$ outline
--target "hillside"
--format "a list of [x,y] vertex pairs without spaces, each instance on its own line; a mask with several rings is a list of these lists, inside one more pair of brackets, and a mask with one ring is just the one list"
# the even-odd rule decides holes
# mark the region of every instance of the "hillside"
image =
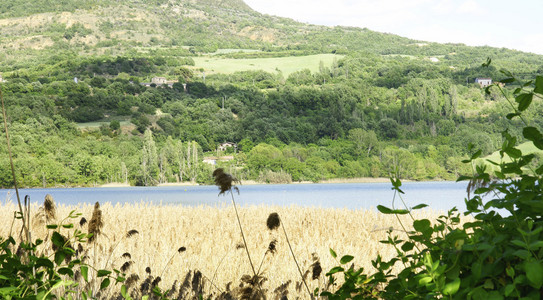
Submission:
[[[466,146],[471,144],[488,156],[502,144],[501,131],[507,127],[523,143],[519,122],[504,118],[511,109],[506,98],[514,96],[514,86],[507,84],[503,93],[493,87],[488,93],[473,80],[477,77],[491,77],[495,82],[506,77],[499,69],[508,69],[521,79],[532,79],[543,74],[543,56],[504,49],[424,42],[358,28],[317,26],[257,13],[240,1],[168,1],[42,0],[27,2],[17,0],[0,4],[0,73],[17,162],[22,166],[17,175],[24,186],[88,185],[119,181],[142,185],[185,181],[210,182],[211,165],[203,163],[203,157],[234,155],[232,161],[219,160],[217,164],[235,172],[238,178],[269,182],[314,181],[338,178],[369,177],[387,177],[395,171],[399,177],[417,180],[453,179],[469,170],[461,162],[470,153]],[[12,182],[5,144],[0,143],[0,186],[10,186]],[[543,126],[541,100],[535,98],[523,117],[539,128]],[[237,147],[217,152],[218,147],[225,142],[236,143]],[[480,65],[489,57],[494,61],[488,67]]]
[[31,2],[17,0],[3,2],[0,6],[0,22],[2,53],[0,57],[0,71],[6,71],[28,66],[54,54],[77,55],[129,55],[152,54],[172,57],[211,53],[224,49],[254,49],[264,53],[253,53],[253,56],[302,55],[308,54],[337,53],[343,54],[360,51],[386,56],[405,55],[439,61],[440,65],[456,68],[470,67],[491,56],[500,67],[527,72],[535,71],[542,66],[541,57],[516,51],[486,47],[469,47],[458,44],[441,44],[412,40],[394,35],[375,32],[364,28],[316,26],[297,22],[289,19],[260,14],[252,10],[240,0],[207,1],[181,0],[128,0],[116,1],[96,0],[92,1],[70,0],[57,1],[41,0]]

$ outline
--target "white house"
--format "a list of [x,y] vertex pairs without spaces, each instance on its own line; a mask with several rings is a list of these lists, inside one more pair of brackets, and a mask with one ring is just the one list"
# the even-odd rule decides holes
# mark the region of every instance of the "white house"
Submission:
[[218,148],[216,149],[219,151],[224,151],[227,149],[225,148],[231,147],[235,147],[233,148],[237,149],[237,144],[232,142],[227,142],[219,144]]
[[492,84],[492,79],[490,78],[476,78],[474,82],[479,84],[481,88],[484,88]]

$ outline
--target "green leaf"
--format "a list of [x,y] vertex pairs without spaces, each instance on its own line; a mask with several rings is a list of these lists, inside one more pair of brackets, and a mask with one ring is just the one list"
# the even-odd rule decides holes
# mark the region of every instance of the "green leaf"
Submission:
[[505,153],[512,158],[519,158],[523,155],[522,154],[521,150],[514,148],[509,148],[505,150]]
[[456,277],[452,282],[446,284],[443,290],[444,295],[454,295],[459,289],[461,281],[460,278]]
[[377,209],[380,210],[378,211],[384,214],[393,214],[393,213],[392,209],[389,208],[381,205],[377,205]]
[[342,264],[346,264],[353,260],[354,258],[354,257],[350,255],[346,255],[344,256],[340,259],[340,263]]
[[74,227],[74,224],[65,224],[61,226],[64,228],[70,229]]
[[536,76],[535,87],[534,92],[536,93],[543,94],[543,76]]
[[429,276],[425,276],[419,279],[419,285],[426,285],[431,282],[432,282],[432,278]]
[[527,139],[533,142],[536,147],[542,150],[543,150],[543,136],[537,128],[533,127],[525,127],[523,130],[523,136]]
[[515,78],[511,77],[506,78],[499,81],[502,83],[511,83],[515,81]]
[[514,99],[519,103],[518,108],[519,111],[523,111],[527,109],[530,105],[532,102],[533,98],[533,94],[521,94]]
[[64,246],[65,240],[60,233],[55,231],[52,235],[51,240],[55,246],[60,247],[60,248]]
[[59,268],[58,273],[62,275],[66,275],[73,276],[74,274],[73,270],[69,268],[65,267],[61,267],[63,268]]
[[514,268],[513,268],[510,266],[509,265],[506,269],[506,273],[509,277],[514,278],[515,276],[515,272]]
[[541,166],[537,169],[536,168],[536,172],[538,175],[542,175],[543,173],[543,165]]
[[[456,182],[464,181],[466,180],[470,180],[473,178],[470,176],[461,175],[457,178]],[[469,163],[469,160],[468,161]]]
[[431,225],[430,221],[426,219],[422,219],[420,220],[416,220],[413,222],[413,226],[415,229],[415,230],[424,234],[429,233],[427,232],[431,231],[430,225]]
[[414,243],[410,242],[405,242],[401,247],[402,250],[406,252],[412,250],[414,247]]
[[127,289],[126,285],[123,284],[121,287],[121,293],[122,297],[126,299],[127,297]]
[[378,205],[377,208],[381,213],[386,214],[397,214],[401,215],[408,214],[409,212],[408,210],[402,209],[395,209],[393,210],[387,207],[381,206],[383,205]]
[[61,251],[57,251],[55,254],[54,260],[57,265],[61,265],[64,260],[66,257],[67,256],[65,252]]
[[474,160],[478,158],[482,154],[482,150],[478,150],[478,151],[474,153],[471,157],[471,160]]
[[513,77],[513,75],[509,70],[505,69],[500,69],[500,71],[498,71],[506,76],[511,77]]
[[490,279],[486,279],[483,286],[484,288],[489,290],[494,289],[494,284],[492,280]]
[[531,286],[532,286],[537,289],[540,289],[543,284],[543,265],[538,261],[526,261],[525,265],[526,273],[527,278]]
[[517,117],[521,115],[518,113],[510,113],[505,116],[508,120],[514,119],[512,118]]
[[100,285],[100,289],[104,289],[108,287],[110,284],[110,280],[109,278],[105,278],[101,283]]
[[108,275],[112,273],[111,271],[105,270],[98,270],[97,275],[97,277],[103,277]]
[[49,229],[57,229],[58,227],[58,225],[54,224],[53,224],[46,225],[46,228]]
[[543,241],[536,241],[532,243],[528,246],[529,251],[530,250],[536,250],[542,248],[543,248]]
[[83,277],[86,282],[88,282],[88,266],[86,265],[81,265],[80,268],[82,277]]
[[339,266],[335,266],[337,267],[333,267],[327,274],[326,272],[326,276],[327,276],[340,272],[344,272],[344,269],[341,267]]
[[522,249],[520,250],[516,250],[518,251],[513,252],[513,255],[518,257],[524,260],[532,256],[530,252],[526,250]]
[[337,258],[337,255],[335,251],[331,248],[329,249],[330,251],[330,253],[333,258]]
[[421,209],[429,206],[425,204],[420,204],[418,205],[417,205],[413,207],[412,206],[412,210]]
[[507,297],[514,291],[515,287],[515,285],[513,284],[509,284],[505,287],[504,294]]
[[0,295],[8,295],[12,292],[18,290],[18,289],[19,288],[10,286],[8,287],[4,287],[0,288]]
[[50,268],[54,268],[54,265],[52,261],[47,258],[41,257],[43,258],[38,258],[36,261],[36,267],[43,267]]

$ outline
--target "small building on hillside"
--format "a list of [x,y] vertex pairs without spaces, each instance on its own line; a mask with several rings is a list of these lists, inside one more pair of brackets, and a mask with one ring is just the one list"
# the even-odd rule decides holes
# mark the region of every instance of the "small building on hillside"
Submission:
[[162,85],[167,83],[167,79],[164,77],[153,77],[151,81],[151,83],[153,83],[157,85]]
[[476,78],[474,82],[479,84],[481,88],[484,88],[492,84],[492,79],[490,78]]
[[164,77],[153,77],[151,80],[151,82],[145,82],[140,84],[147,87],[156,86],[161,86],[166,85],[171,88],[173,87],[173,84],[178,82],[178,80],[168,80]]
[[229,147],[235,147],[233,148],[237,149],[237,144],[232,142],[224,142],[226,143],[222,143],[218,145],[217,150],[220,151],[224,151]]

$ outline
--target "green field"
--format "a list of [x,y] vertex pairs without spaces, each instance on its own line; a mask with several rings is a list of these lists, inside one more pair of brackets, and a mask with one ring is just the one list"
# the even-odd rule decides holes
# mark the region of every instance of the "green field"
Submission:
[[[506,154],[504,154],[503,160],[500,156],[499,150],[485,157],[477,159],[477,163],[481,163],[486,164],[488,169],[494,171],[499,169],[489,162],[490,161],[497,163],[506,162],[511,162],[511,158]],[[523,152],[521,153],[524,155],[535,153],[539,153],[540,155],[543,151],[539,149],[531,142],[526,142],[515,147]]]
[[[97,129],[102,125],[109,125],[110,123],[110,121],[106,120],[102,121],[100,121],[81,123],[77,123],[77,127],[81,129]],[[120,121],[120,125],[123,126],[127,126],[131,124],[130,121]]]
[[304,69],[308,69],[312,72],[318,72],[321,60],[326,67],[330,67],[334,59],[338,60],[344,57],[342,55],[330,54],[319,54],[317,55],[271,58],[237,59],[223,58],[218,58],[206,56],[194,58],[196,68],[202,68],[210,73],[219,73],[230,74],[238,71],[261,70],[271,73],[276,73],[279,69],[285,77],[296,71]]

